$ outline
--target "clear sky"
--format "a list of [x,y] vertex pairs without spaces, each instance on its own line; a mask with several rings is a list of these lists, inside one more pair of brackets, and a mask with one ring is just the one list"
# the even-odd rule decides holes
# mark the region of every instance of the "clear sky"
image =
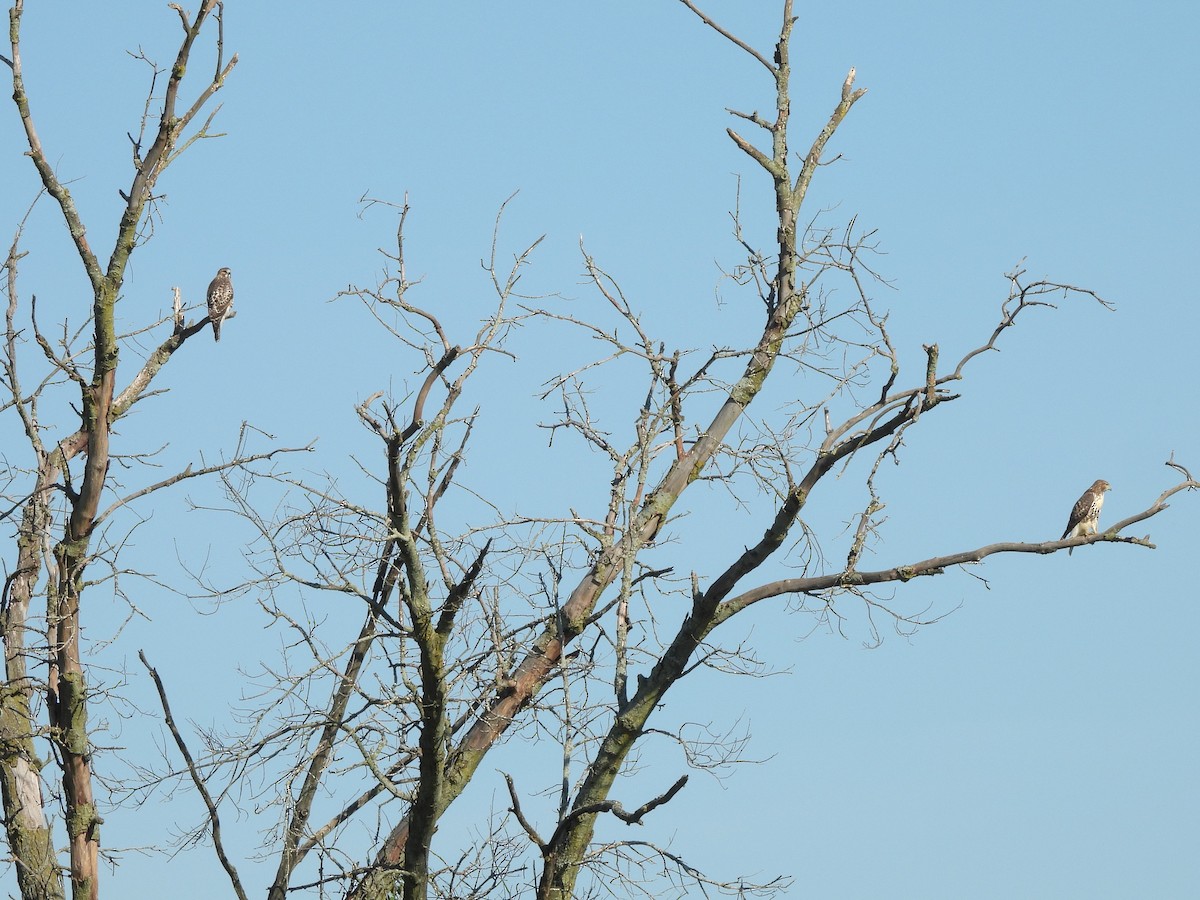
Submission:
[[[464,340],[491,306],[482,269],[499,205],[516,190],[500,232],[506,256],[546,234],[523,283],[529,292],[584,298],[578,241],[617,279],[654,332],[702,349],[760,321],[749,297],[716,295],[720,264],[740,261],[728,227],[738,185],[754,239],[772,236],[769,183],[726,137],[727,108],[769,110],[767,73],[671,0],[605,2],[267,4],[226,0],[225,42],[241,59],[220,97],[219,138],[196,145],[166,173],[156,238],[135,256],[120,309],[133,322],[168,308],[174,284],[195,304],[218,266],[233,268],[239,314],[216,345],[198,342],[170,364],[170,396],[121,425],[131,449],[169,444],[167,464],[228,454],[244,420],[294,446],[320,438],[304,467],[354,481],[353,454],[376,466],[377,448],[357,424],[353,405],[381,388],[402,392],[415,373],[351,300],[329,301],[349,284],[373,284],[396,221],[379,207],[360,215],[359,197],[411,202],[407,251],[421,298]],[[793,147],[802,149],[827,118],[850,66],[867,92],[829,147],[842,160],[818,172],[808,212],[878,230],[878,269],[894,286],[873,289],[908,371],[918,378],[926,342],[954,360],[991,334],[1012,268],[1097,290],[1117,311],[1073,298],[1031,314],[961,385],[963,397],[908,434],[901,463],[881,476],[888,518],[868,565],[880,568],[999,541],[1056,539],[1074,500],[1097,477],[1114,484],[1103,515],[1110,523],[1145,508],[1178,477],[1162,464],[1171,454],[1200,474],[1195,335],[1200,6],[1181,2],[800,3],[793,47]],[[992,557],[982,566],[895,588],[904,609],[951,613],[908,638],[885,629],[878,649],[858,615],[839,636],[768,603],[730,625],[726,641],[746,634],[778,676],[764,680],[706,677],[676,689],[659,725],[693,720],[750,731],[746,764],[719,781],[700,776],[633,836],[667,842],[718,877],[791,875],[793,896],[830,898],[1200,897],[1200,807],[1196,564],[1200,496],[1177,495],[1168,511],[1138,527],[1159,549],[1107,544],[1049,557]],[[94,246],[108,253],[146,84],[146,68],[125,52],[140,48],[167,66],[177,45],[178,19],[162,2],[27,5],[23,47],[28,91],[48,155],[76,196]],[[520,363],[496,365],[487,388],[471,483],[508,509],[554,514],[600,502],[605,464],[548,448],[534,391],[569,358],[553,333],[527,333],[513,342]],[[245,667],[276,648],[251,609],[209,615],[148,583],[137,585],[138,617],[105,659],[144,692],[136,651],[143,647],[171,685],[180,718],[220,725]],[[217,581],[243,578],[236,527],[185,506],[216,501],[197,488],[160,497],[129,552],[162,580],[203,564]],[[87,288],[54,209],[42,203],[29,225],[21,282],[50,320],[76,314]],[[204,848],[173,859],[127,852],[107,892],[151,899],[169,877],[174,897],[216,897],[228,886]],[[9,235],[38,188],[13,106],[0,114],[0,230]],[[679,569],[700,571],[761,535],[763,508],[752,506],[663,551]],[[808,522],[837,546],[860,503],[861,465],[815,496]],[[780,4],[710,0],[702,7],[769,56]],[[106,847],[150,842],[162,820],[153,806],[106,815]],[[493,769],[515,764],[501,756],[460,801],[446,834],[507,799]],[[673,782],[680,770],[650,767],[623,798],[630,807]],[[136,744],[158,733],[143,717],[113,715],[113,744]],[[625,399],[617,381],[596,386],[615,401]],[[265,874],[248,868],[257,895]]]

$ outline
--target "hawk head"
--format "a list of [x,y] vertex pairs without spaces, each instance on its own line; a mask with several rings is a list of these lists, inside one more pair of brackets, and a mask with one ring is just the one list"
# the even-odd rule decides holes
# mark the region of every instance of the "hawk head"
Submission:
[[1097,494],[1102,494],[1111,490],[1111,485],[1105,480],[1099,479],[1094,482],[1090,489],[1092,491]]
[[222,278],[228,279],[231,275],[231,269],[228,267],[223,267],[218,270],[217,277]]

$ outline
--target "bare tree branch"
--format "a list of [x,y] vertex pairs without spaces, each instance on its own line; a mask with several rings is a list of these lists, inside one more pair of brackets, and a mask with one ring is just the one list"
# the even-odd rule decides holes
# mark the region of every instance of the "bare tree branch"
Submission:
[[247,895],[241,883],[237,870],[226,853],[222,836],[219,810],[195,761],[173,717],[164,685],[158,672],[148,661],[143,651],[139,651],[139,658],[153,679],[164,715],[164,720],[185,763],[190,777],[206,807],[210,833],[215,853],[228,876],[234,891],[239,900],[247,900]]

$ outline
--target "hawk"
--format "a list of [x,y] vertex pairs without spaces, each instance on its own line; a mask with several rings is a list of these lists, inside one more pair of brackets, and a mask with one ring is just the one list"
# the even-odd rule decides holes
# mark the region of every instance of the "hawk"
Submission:
[[234,296],[234,292],[231,280],[231,269],[227,267],[221,267],[207,289],[207,301],[209,317],[213,325],[214,339],[219,342],[221,325],[231,312]]
[[[1104,493],[1111,490],[1110,483],[1100,478],[1088,488],[1074,505],[1066,528],[1061,539],[1098,534],[1098,520],[1104,500]],[[1069,556],[1074,548],[1069,548]]]

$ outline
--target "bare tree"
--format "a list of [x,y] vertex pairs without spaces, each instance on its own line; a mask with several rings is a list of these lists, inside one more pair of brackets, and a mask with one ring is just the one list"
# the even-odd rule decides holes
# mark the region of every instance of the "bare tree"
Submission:
[[[41,189],[56,205],[92,291],[91,303],[63,321],[57,338],[40,324],[35,293],[25,299],[18,286],[23,220],[4,260],[6,311],[0,382],[6,395],[0,410],[15,416],[28,446],[28,463],[8,468],[4,519],[14,521],[14,554],[5,570],[3,617],[6,668],[0,734],[0,769],[6,832],[21,894],[27,899],[65,896],[55,832],[46,808],[49,776],[34,744],[39,739],[48,742],[59,779],[51,787],[64,808],[71,897],[98,897],[101,814],[94,785],[92,736],[88,717],[92,699],[82,642],[84,593],[97,580],[88,569],[105,569],[116,588],[121,540],[109,527],[126,507],[163,488],[271,456],[239,453],[231,462],[186,469],[132,489],[114,482],[108,471],[114,458],[133,464],[148,457],[112,445],[113,425],[151,392],[150,387],[174,353],[209,323],[206,317],[187,325],[181,293],[176,288],[172,315],[123,335],[117,311],[129,259],[148,239],[146,227],[160,177],[192,142],[208,136],[212,117],[198,118],[238,61],[236,55],[225,62],[219,0],[204,0],[193,15],[174,4],[183,33],[170,70],[153,69],[146,112],[136,137],[131,134],[132,170],[112,248],[106,261],[94,251],[70,190],[57,174],[35,126],[34,105],[24,86],[21,46],[23,0],[16,0],[9,12],[10,55],[1,57],[11,72],[14,101]],[[179,98],[194,45],[208,20],[215,18],[218,32],[213,74],[187,106]],[[122,345],[134,335],[166,333],[134,368],[120,366]]]
[[[415,360],[413,386],[404,397],[376,394],[358,407],[359,419],[378,442],[377,500],[344,494],[336,484],[286,480],[294,498],[282,519],[262,515],[256,479],[226,480],[232,511],[253,521],[259,535],[257,575],[243,587],[302,652],[264,673],[263,702],[242,731],[205,735],[204,763],[188,767],[211,795],[226,795],[248,779],[271,786],[256,795],[279,810],[270,845],[279,853],[269,898],[340,884],[354,900],[529,893],[548,898],[601,894],[614,876],[621,895],[688,883],[733,894],[771,893],[786,881],[713,877],[652,841],[597,840],[600,818],[641,825],[686,786],[687,776],[664,778],[660,794],[626,801],[614,795],[640,744],[666,734],[696,768],[719,766],[737,757],[738,741],[699,741],[688,729],[650,726],[667,693],[701,666],[753,672],[754,648],[717,642],[718,626],[760,601],[786,597],[820,621],[839,625],[851,603],[861,604],[872,627],[881,616],[912,630],[930,620],[898,599],[874,592],[1003,553],[1047,553],[1092,542],[1153,545],[1123,531],[1162,510],[1172,494],[1198,486],[1182,465],[1169,461],[1182,477],[1142,512],[1085,539],[996,543],[873,571],[859,564],[884,508],[875,477],[912,427],[947,408],[976,358],[996,348],[1009,328],[1062,297],[1109,305],[1092,290],[1011,272],[993,333],[948,367],[930,342],[921,372],[905,374],[884,317],[872,304],[874,234],[803,217],[804,199],[838,128],[864,93],[849,70],[823,128],[807,141],[795,168],[790,129],[792,3],[785,0],[774,54],[762,54],[684,0],[683,5],[765,71],[775,89],[772,115],[730,111],[754,133],[727,133],[770,181],[775,199],[775,241],[768,250],[753,245],[736,213],[734,236],[745,258],[726,275],[757,298],[763,324],[753,344],[696,352],[651,332],[616,280],[582,247],[582,260],[599,311],[585,315],[518,291],[538,240],[500,263],[500,218],[488,263],[496,306],[471,338],[457,344],[407,276],[403,240],[408,203],[399,208],[395,251],[381,284],[349,291]],[[592,516],[575,508],[515,515],[461,479],[480,409],[460,410],[473,379],[506,354],[518,327],[581,335],[604,350],[546,381],[550,439],[588,448],[607,461],[607,502]],[[562,771],[531,787],[506,774],[510,820],[494,816],[472,848],[438,854],[435,834],[443,815],[478,775],[486,755],[510,734],[531,729],[560,743]],[[711,515],[713,493],[757,491],[776,501],[757,544],[730,553],[710,580],[657,564],[654,552],[676,534],[682,511]],[[843,561],[834,563],[801,518],[808,500],[826,477],[861,457],[863,497]],[[821,386],[811,398],[790,397],[786,414],[747,415],[780,368],[811,374]],[[610,423],[621,398],[604,397],[598,372],[632,368],[644,380],[620,427]],[[339,637],[320,613],[322,595],[358,600],[363,616],[355,634]],[[756,579],[765,563],[787,553],[796,577]],[[552,821],[539,823],[528,799],[549,792],[558,799]],[[351,822],[371,821],[369,858]],[[687,599],[686,613],[672,619],[670,597]],[[218,818],[211,806],[203,831],[217,832]],[[296,590],[312,605],[296,614]],[[687,565],[687,542],[671,552]],[[532,854],[535,878],[518,862]]]
[[[1051,553],[1088,543],[1154,545],[1124,531],[1161,511],[1174,493],[1200,486],[1180,463],[1168,461],[1180,477],[1142,512],[1089,537],[992,543],[873,571],[861,565],[885,504],[875,479],[911,428],[948,409],[976,359],[996,348],[1008,329],[1061,298],[1107,303],[1090,289],[1010,272],[995,328],[949,366],[930,342],[920,371],[906,372],[874,298],[873,235],[852,221],[833,228],[807,213],[804,199],[840,125],[865,93],[849,70],[823,127],[794,154],[790,121],[792,1],[784,0],[774,53],[765,55],[683,0],[686,9],[766,72],[775,91],[772,113],[730,111],[740,124],[727,135],[769,182],[775,198],[774,241],[760,248],[733,216],[739,262],[725,273],[761,319],[751,342],[696,351],[655,332],[615,278],[581,246],[592,308],[584,311],[525,291],[521,281],[541,238],[504,258],[500,211],[485,268],[495,301],[471,335],[453,335],[408,272],[405,250],[408,201],[396,208],[395,245],[380,283],[343,292],[392,337],[412,384],[395,395],[380,391],[356,407],[376,454],[358,483],[251,467],[260,457],[240,449],[231,463],[204,469],[222,479],[226,511],[253,525],[249,578],[234,592],[200,579],[199,594],[248,598],[284,638],[285,653],[247,673],[248,706],[232,725],[187,731],[152,660],[143,657],[173,749],[156,769],[142,764],[136,793],[179,783],[195,789],[186,841],[209,841],[235,897],[249,896],[238,862],[257,852],[270,858],[269,900],[301,892],[354,898],[652,896],[689,889],[740,896],[772,894],[787,880],[706,873],[668,845],[606,829],[653,823],[655,812],[687,788],[687,773],[666,772],[647,795],[628,796],[638,753],[656,740],[672,742],[692,769],[720,769],[742,756],[739,737],[701,733],[660,713],[665,696],[700,668],[755,673],[754,647],[722,640],[721,625],[752,605],[779,598],[836,628],[852,608],[912,630],[935,618],[904,602],[918,590],[906,583],[1003,553]],[[172,334],[123,392],[114,392],[117,339],[112,314],[121,268],[96,275],[95,341],[83,354],[52,342],[29,320],[49,368],[33,390],[17,381],[19,229],[8,258],[5,388],[34,450],[31,489],[18,489],[17,561],[7,576],[3,783],[9,842],[24,897],[62,896],[34,740],[49,739],[62,761],[75,894],[96,896],[96,814],[88,785],[87,698],[77,638],[82,577],[101,512],[110,425],[138,399],[171,353],[206,323],[187,326],[177,304]],[[543,339],[598,348],[569,371],[545,373],[546,433],[562,452],[603,460],[596,509],[511,510],[499,485],[475,486],[464,473],[484,411],[472,400],[482,379],[498,377],[523,333],[535,330]],[[522,740],[553,749],[557,764],[544,774],[503,773],[503,807],[480,817],[473,840],[441,841],[437,829],[500,743]],[[685,513],[719,530],[723,497],[738,505],[755,493],[768,499],[760,540],[714,561],[691,557]],[[844,558],[833,559],[836,537],[816,534],[802,519],[812,493],[839,471],[862,479]],[[44,393],[65,383],[82,391],[83,423],[66,445],[41,446],[38,413]],[[49,722],[37,723],[26,636],[31,602],[47,597]],[[172,89],[163,104],[160,154],[138,156],[138,174],[162,171],[189,120],[228,74],[217,40],[217,75],[187,116],[176,117]],[[259,848],[229,847],[223,813],[272,810]],[[135,179],[119,242],[127,260],[154,181]],[[173,85],[204,19],[221,6],[206,1],[186,27]],[[74,224],[67,190],[39,163],[42,184]],[[606,395],[603,376],[612,370],[641,379],[639,388]],[[13,84],[20,85],[19,3],[13,18]],[[786,373],[803,373],[811,396],[788,394]],[[130,498],[202,473],[191,470],[129,494]],[[765,567],[786,556],[791,578]],[[87,450],[81,477],[69,464]]]

